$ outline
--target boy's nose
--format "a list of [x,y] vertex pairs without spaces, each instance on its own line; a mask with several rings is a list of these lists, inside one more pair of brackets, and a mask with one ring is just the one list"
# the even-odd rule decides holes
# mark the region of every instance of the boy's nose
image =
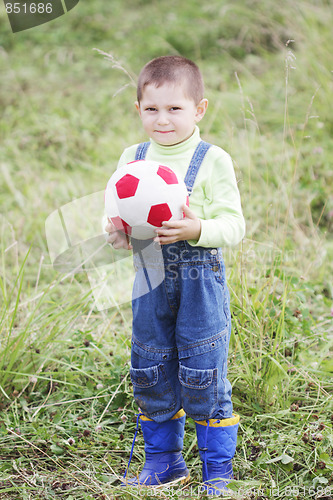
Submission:
[[159,113],[157,121],[158,125],[166,125],[170,122],[169,121],[168,117],[166,113]]

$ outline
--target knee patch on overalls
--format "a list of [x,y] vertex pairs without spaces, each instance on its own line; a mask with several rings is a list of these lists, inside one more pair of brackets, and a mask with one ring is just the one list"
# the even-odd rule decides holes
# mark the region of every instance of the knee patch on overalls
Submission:
[[140,369],[130,368],[130,373],[134,391],[134,398],[143,413],[147,416],[154,419],[158,415],[169,412],[174,410],[176,406],[176,398],[170,382],[169,382],[165,368],[163,364],[159,364],[148,368]]
[[226,391],[226,369],[228,345],[228,331],[223,331],[221,333],[203,341],[199,344],[193,344],[179,351],[179,371],[178,375],[181,386],[181,398],[182,406],[187,414],[189,416],[196,420],[204,420],[211,417],[221,406],[221,401]]
[[177,379],[178,363],[176,349],[156,349],[145,346],[141,346],[138,342],[132,340],[132,365],[130,369],[130,374],[133,387],[134,398],[144,415],[154,420],[162,422],[173,416],[180,407],[179,402],[178,390],[179,382]]

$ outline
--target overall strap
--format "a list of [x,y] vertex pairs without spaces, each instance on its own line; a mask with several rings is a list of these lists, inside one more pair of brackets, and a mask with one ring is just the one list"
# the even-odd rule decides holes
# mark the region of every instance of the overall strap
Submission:
[[139,144],[136,151],[135,160],[144,160],[146,156],[146,154],[150,144],[150,142],[145,142],[140,144]]
[[208,150],[212,145],[204,141],[200,141],[198,145],[195,150],[191,160],[184,180],[188,191],[188,195],[190,196],[192,192],[194,183],[198,172],[202,162]]
[[[208,150],[212,145],[204,141],[200,141],[196,148],[192,157],[184,180],[188,191],[189,196],[191,195],[193,188],[194,183],[199,169],[204,158]],[[147,151],[150,145],[150,142],[145,142],[140,144],[139,144],[136,151],[135,160],[144,160],[146,156]]]

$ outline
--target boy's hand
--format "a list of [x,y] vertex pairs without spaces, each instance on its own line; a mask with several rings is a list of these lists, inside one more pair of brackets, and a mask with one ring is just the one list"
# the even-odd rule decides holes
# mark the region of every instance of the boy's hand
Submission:
[[127,235],[122,232],[117,230],[112,222],[108,218],[108,223],[105,228],[105,232],[110,233],[106,239],[107,243],[112,244],[113,248],[118,249],[123,248],[128,250],[132,250],[132,245],[130,244],[128,235]]
[[191,209],[184,204],[182,208],[186,217],[182,220],[178,220],[167,221],[163,222],[162,227],[156,230],[158,236],[153,240],[162,245],[172,243],[183,240],[198,240],[200,236],[201,230],[201,225],[200,221]]

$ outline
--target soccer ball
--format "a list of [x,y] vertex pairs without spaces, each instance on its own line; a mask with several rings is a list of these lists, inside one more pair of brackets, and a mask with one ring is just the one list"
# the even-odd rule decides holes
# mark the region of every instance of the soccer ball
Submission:
[[182,219],[184,215],[182,209],[182,204],[189,204],[187,188],[183,180],[179,178],[171,168],[150,160],[138,160],[129,163],[117,169],[108,182],[105,192],[105,206],[107,215],[117,229],[136,239],[150,239],[156,236],[155,229],[162,226],[163,221]]

